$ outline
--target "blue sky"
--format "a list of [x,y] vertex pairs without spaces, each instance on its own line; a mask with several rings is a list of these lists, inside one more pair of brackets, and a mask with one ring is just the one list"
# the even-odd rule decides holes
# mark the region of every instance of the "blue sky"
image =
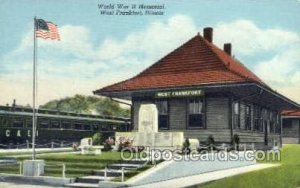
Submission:
[[[38,103],[42,104],[50,100],[78,94],[92,94],[92,91],[104,86],[130,77],[138,73],[199,32],[206,26],[214,27],[214,43],[221,47],[224,42],[232,42],[234,55],[272,87],[281,93],[300,103],[300,0],[294,0],[253,0],[245,1],[231,0],[227,1],[215,0],[200,0],[140,1],[130,0],[126,1],[88,0],[67,0],[63,1],[55,0],[46,1],[20,0],[0,0],[0,85],[1,91],[0,104],[10,103],[15,98],[19,104],[31,104],[32,60],[33,16],[57,23],[61,34],[61,42],[47,41],[39,39],[38,44]],[[164,4],[166,8],[164,16],[100,16],[97,4],[116,4],[120,3],[129,4]]]

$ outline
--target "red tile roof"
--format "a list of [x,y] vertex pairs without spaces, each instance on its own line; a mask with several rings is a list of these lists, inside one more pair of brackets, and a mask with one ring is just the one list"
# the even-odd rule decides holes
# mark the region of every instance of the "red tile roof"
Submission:
[[258,77],[237,60],[232,57],[199,35],[197,35],[181,46],[136,76],[127,80],[111,85],[95,91],[95,93],[119,91],[128,91],[144,89],[176,87],[210,84],[238,83],[245,82],[254,82],[266,86]]
[[293,110],[295,111],[290,110],[286,110],[281,113],[283,116],[299,116],[300,118],[300,111],[297,111]]

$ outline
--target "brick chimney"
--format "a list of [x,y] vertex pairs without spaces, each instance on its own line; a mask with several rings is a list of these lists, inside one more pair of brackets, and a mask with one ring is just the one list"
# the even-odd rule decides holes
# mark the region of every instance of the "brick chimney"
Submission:
[[232,47],[231,43],[224,43],[224,48],[223,48],[226,53],[230,56],[231,56],[232,51]]
[[204,37],[205,39],[211,43],[212,43],[213,39],[213,28],[209,27],[207,27],[203,29]]
[[14,107],[15,109],[16,105],[16,99],[13,99],[13,102],[12,107]]

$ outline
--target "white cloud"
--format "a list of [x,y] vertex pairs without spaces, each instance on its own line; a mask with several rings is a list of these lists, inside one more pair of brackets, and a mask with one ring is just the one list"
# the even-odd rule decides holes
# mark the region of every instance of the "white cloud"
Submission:
[[261,62],[255,67],[255,72],[262,78],[272,87],[281,93],[300,103],[300,86],[299,88],[300,80],[300,46],[294,48],[288,49],[278,54],[269,60]]
[[[300,66],[299,62],[300,58],[300,48],[296,49],[290,49],[281,53],[279,53],[269,60],[261,62],[256,66],[254,71],[259,75],[266,80],[275,84],[280,84],[284,85],[288,83],[292,83],[296,80],[290,79],[297,74],[297,70]],[[300,70],[298,69],[298,70],[300,74]]]
[[99,59],[108,60],[118,59],[113,63],[131,63],[127,61],[126,62],[118,61],[124,58],[120,57],[125,57],[124,59],[128,59],[128,55],[135,58],[142,54],[143,58],[137,60],[142,61],[146,58],[145,65],[149,65],[151,63],[180,45],[187,40],[192,36],[196,34],[197,29],[191,18],[181,15],[177,15],[164,22],[154,22],[145,30],[138,32],[134,32],[128,35],[123,41],[119,41],[112,39],[106,39],[100,47],[98,51]]
[[233,44],[233,50],[239,54],[246,55],[253,55],[254,53],[270,51],[280,51],[291,45],[293,45],[300,42],[300,37],[294,32],[289,31],[284,29],[276,28],[266,29],[258,27],[255,23],[249,20],[239,20],[228,23],[218,23],[214,29],[215,33],[218,34],[214,36],[217,44],[222,48],[223,43],[230,42]]
[[58,42],[54,42],[50,40],[40,40],[39,44],[41,47],[45,47],[45,49],[48,49],[53,50],[48,46],[53,46],[51,47],[58,49],[56,50],[61,50],[65,53],[70,53],[76,57],[76,58],[89,59],[94,59],[96,54],[95,55],[95,51],[93,48],[92,43],[90,40],[90,30],[87,28],[83,26],[64,25],[60,28],[59,29],[62,41]]

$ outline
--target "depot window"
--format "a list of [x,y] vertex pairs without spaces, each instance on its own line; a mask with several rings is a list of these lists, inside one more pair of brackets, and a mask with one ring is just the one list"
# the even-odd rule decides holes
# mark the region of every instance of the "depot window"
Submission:
[[263,123],[262,114],[262,110],[259,106],[255,106],[254,109],[254,130],[258,131],[263,132]]
[[240,128],[240,103],[238,102],[233,102],[233,108],[232,106],[233,110],[232,108],[233,114],[233,127],[236,128]]
[[276,116],[274,113],[274,112],[271,111],[269,114],[269,120],[270,124],[269,122],[270,126],[270,132],[273,133],[275,132]]
[[169,110],[168,101],[164,100],[162,101],[157,101],[156,103],[158,111],[158,125],[159,129],[167,129],[169,128],[168,124],[169,126]]
[[247,130],[251,130],[251,107],[247,105],[245,105],[245,129]]
[[203,98],[195,98],[193,99],[189,99],[188,102],[188,127],[191,128],[203,128],[204,126],[204,102]]
[[277,112],[276,119],[276,124],[275,133],[280,133],[281,131],[281,119],[279,114]]

